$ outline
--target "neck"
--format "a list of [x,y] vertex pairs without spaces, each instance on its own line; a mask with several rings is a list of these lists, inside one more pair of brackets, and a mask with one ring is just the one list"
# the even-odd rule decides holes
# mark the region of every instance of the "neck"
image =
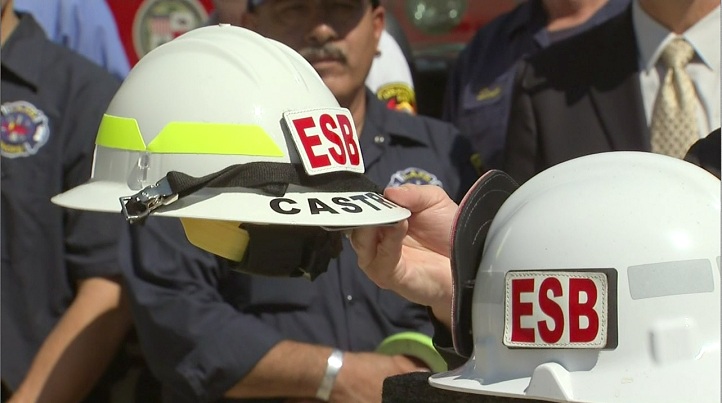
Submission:
[[677,34],[683,33],[719,6],[719,0],[675,0],[671,1],[647,0],[638,0],[640,6],[650,17],[669,30]]
[[579,25],[585,22],[607,3],[608,0],[542,0],[543,5],[548,17],[547,30],[552,32],[571,28]]
[[356,91],[348,97],[341,98],[337,98],[340,106],[349,109],[353,117],[358,135],[360,137],[363,127],[366,110],[366,94],[365,87],[362,87],[360,91]]
[[19,20],[13,9],[13,5],[11,1],[3,6],[2,12],[0,16],[0,46],[4,45],[6,41],[19,23]]

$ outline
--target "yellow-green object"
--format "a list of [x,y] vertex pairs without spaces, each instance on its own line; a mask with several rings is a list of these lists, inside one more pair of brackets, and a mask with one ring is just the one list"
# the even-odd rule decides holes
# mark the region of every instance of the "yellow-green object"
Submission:
[[121,117],[105,114],[102,119],[96,139],[96,144],[105,147],[133,151],[147,151],[155,153],[249,155],[282,157],[284,153],[269,135],[260,126],[251,124],[213,123],[203,122],[169,122],[148,145],[145,144],[136,119]]
[[435,348],[432,341],[431,337],[421,333],[408,331],[395,334],[387,338],[377,347],[376,352],[387,355],[407,355],[422,360],[430,368],[432,372],[441,372],[447,370],[447,365],[445,361]]
[[240,223],[236,222],[216,220],[205,220],[185,217],[180,219],[189,242],[199,248],[230,260],[238,262],[242,261],[249,242],[249,233],[239,227]]

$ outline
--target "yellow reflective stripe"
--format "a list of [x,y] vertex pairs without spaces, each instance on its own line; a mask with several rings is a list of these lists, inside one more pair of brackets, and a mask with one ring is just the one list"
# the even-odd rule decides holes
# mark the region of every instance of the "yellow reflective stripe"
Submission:
[[264,156],[283,156],[283,152],[265,132],[262,128],[256,125],[248,125],[190,122],[170,122],[148,146],[148,151],[155,153],[179,153],[249,155]]
[[261,127],[256,125],[225,124],[194,122],[172,122],[166,125],[151,143],[146,147],[138,125],[136,119],[120,117],[106,114],[102,118],[95,144],[105,147],[133,151],[145,151],[168,154],[172,153],[270,156],[279,157],[284,155],[281,149]]
[[131,118],[125,118],[104,114],[99,127],[96,139],[96,144],[105,147],[112,148],[135,151],[143,151],[146,149],[145,144],[136,120]]
[[239,222],[200,219],[194,218],[185,218],[181,217],[180,220],[187,238],[189,242],[199,248],[230,260],[238,262],[242,261],[245,255],[246,250],[250,240],[249,233],[245,230],[239,227]]

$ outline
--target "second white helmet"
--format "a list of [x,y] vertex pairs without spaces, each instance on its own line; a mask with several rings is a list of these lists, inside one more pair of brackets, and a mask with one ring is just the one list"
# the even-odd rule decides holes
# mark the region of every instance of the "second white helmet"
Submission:
[[[615,152],[585,156],[553,167],[537,175],[516,190],[503,179],[491,187],[482,179],[461,204],[454,243],[455,252],[469,251],[468,243],[483,242],[483,251],[474,282],[470,310],[472,329],[456,329],[455,346],[460,350],[471,348],[472,357],[465,365],[453,371],[432,376],[429,382],[436,387],[474,393],[560,401],[603,402],[720,401],[720,181],[702,168],[680,160],[651,153]],[[480,214],[487,199],[498,205],[487,220],[468,225],[464,220]],[[473,264],[462,255],[455,262]],[[464,311],[461,299],[456,309]]]

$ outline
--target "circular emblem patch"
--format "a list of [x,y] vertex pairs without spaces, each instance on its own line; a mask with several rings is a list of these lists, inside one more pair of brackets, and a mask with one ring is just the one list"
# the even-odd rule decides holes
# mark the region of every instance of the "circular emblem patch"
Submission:
[[387,187],[399,186],[405,184],[427,185],[428,184],[443,187],[442,182],[434,175],[422,169],[411,167],[398,171],[392,175],[388,184]]
[[203,25],[207,19],[207,13],[198,0],[145,0],[136,13],[133,24],[133,44],[137,55],[139,59],[155,48],[191,30]]
[[39,149],[46,143],[49,137],[49,129],[48,120],[45,114],[33,105],[25,101],[7,102],[0,107],[1,120],[0,143],[0,154],[4,157],[9,158],[24,157],[36,154]]
[[405,112],[412,114],[416,113],[415,91],[407,84],[398,82],[399,83],[390,83],[379,87],[376,93],[378,98],[386,103],[387,107],[390,109]]

